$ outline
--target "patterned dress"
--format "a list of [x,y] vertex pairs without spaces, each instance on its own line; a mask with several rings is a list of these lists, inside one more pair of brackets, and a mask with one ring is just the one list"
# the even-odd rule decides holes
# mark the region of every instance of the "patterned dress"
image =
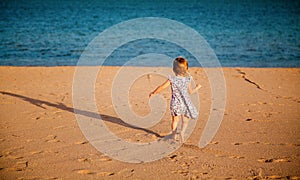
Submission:
[[191,80],[191,77],[171,76],[168,77],[171,83],[172,95],[172,96],[170,104],[171,115],[174,116],[178,116],[183,115],[189,118],[196,119],[198,116],[198,112],[196,108],[193,104],[190,98],[188,91],[188,86]]

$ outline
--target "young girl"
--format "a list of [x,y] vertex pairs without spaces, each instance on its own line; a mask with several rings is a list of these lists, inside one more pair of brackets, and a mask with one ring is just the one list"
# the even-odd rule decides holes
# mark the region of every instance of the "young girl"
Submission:
[[180,142],[182,143],[184,139],[184,134],[187,127],[188,118],[196,119],[198,115],[198,112],[196,108],[193,104],[188,93],[192,94],[196,92],[197,90],[201,88],[201,85],[197,85],[192,91],[190,85],[191,77],[188,72],[188,62],[185,58],[181,57],[177,57],[173,63],[173,70],[176,76],[169,76],[167,81],[166,81],[161,85],[157,87],[154,91],[149,94],[149,98],[171,85],[172,95],[170,106],[171,113],[172,117],[172,126],[171,124],[172,132],[172,136],[175,141],[176,137],[177,126],[179,119],[180,115],[182,119],[182,125],[180,135]]

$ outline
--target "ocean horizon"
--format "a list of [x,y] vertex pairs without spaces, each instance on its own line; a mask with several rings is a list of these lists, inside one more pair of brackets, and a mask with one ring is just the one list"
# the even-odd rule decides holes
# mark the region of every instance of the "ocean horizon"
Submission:
[[[44,1],[31,0],[27,1],[17,0],[5,0],[0,2],[0,39],[1,43],[0,58],[0,66],[76,66],[81,55],[90,42],[102,32],[108,28],[119,23],[136,18],[151,17],[165,18],[183,23],[197,31],[208,43],[215,53],[222,67],[300,67],[300,3],[296,1],[214,1],[175,0],[172,2],[155,0],[150,2],[128,0],[122,1],[97,1],[93,0],[81,1],[62,0]],[[122,45],[111,54],[103,64],[107,66],[121,66],[134,57],[149,53],[163,54],[172,58],[183,56],[187,58],[191,67],[201,67],[193,55],[178,45],[167,41],[152,39],[141,39]],[[154,66],[167,64],[157,59],[147,64],[137,62],[135,66]],[[151,29],[152,27],[145,27]]]

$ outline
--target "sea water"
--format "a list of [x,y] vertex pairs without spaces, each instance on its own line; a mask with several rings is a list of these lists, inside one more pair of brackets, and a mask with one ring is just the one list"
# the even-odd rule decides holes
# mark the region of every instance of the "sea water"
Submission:
[[[214,51],[222,66],[233,67],[300,67],[300,5],[299,1],[234,1],[224,0],[220,1],[182,0],[153,0],[149,1],[127,0],[119,1],[109,0],[105,1],[87,0],[50,0],[46,1],[30,0],[1,0],[0,5],[0,65],[23,66],[57,66],[76,65],[82,53],[90,42],[104,30],[118,23],[135,18],[150,17],[157,17],[166,18],[180,22],[194,29],[204,37]],[[166,41],[151,39],[141,39],[121,46],[105,61],[104,65],[122,65],[132,58],[147,53],[161,53],[174,58],[180,55],[188,58],[191,66],[201,66],[191,54],[177,45]],[[146,64],[136,64],[143,66],[155,66],[160,63]]]

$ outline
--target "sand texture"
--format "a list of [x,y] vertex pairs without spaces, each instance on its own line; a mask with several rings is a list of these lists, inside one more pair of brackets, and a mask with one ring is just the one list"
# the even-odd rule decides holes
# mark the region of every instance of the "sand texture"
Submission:
[[[225,113],[222,123],[212,142],[204,148],[198,148],[198,143],[210,113],[211,97],[211,90],[206,74],[202,68],[189,68],[195,81],[203,86],[198,93],[201,102],[200,113],[196,127],[191,136],[178,150],[162,159],[152,162],[136,164],[118,161],[111,158],[98,151],[86,140],[79,127],[73,111],[72,94],[72,86],[75,67],[0,67],[0,179],[146,179],[300,179],[300,69],[296,68],[223,68],[226,82],[227,97]],[[137,142],[151,142],[167,134],[170,130],[171,119],[169,109],[157,125],[147,129],[133,127],[123,122],[114,110],[111,98],[112,82],[120,67],[102,67],[95,84],[95,96],[99,112],[108,128],[118,136],[128,141]],[[133,84],[129,92],[129,98],[132,110],[142,116],[146,115],[151,111],[148,102],[148,94],[167,79],[154,74],[141,77]],[[161,93],[168,104],[170,99],[170,88]],[[134,71],[144,67],[128,67]],[[86,116],[93,115],[86,112]]]

